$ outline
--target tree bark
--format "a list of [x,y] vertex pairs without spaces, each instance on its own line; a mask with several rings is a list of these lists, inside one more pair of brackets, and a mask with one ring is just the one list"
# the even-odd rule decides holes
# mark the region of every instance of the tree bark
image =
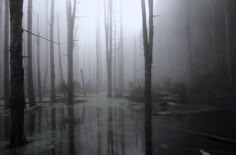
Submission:
[[11,148],[15,148],[23,145],[27,143],[26,138],[24,132],[24,112],[25,104],[24,83],[24,73],[22,57],[22,28],[23,6],[23,0],[10,0],[10,13],[11,19],[10,17],[11,29],[11,43],[10,48],[11,54],[10,58],[11,64],[11,94],[10,98],[11,118],[10,140],[10,146]]
[[[27,75],[28,79],[28,90],[29,104],[31,107],[35,105],[36,104],[35,99],[34,91],[33,76],[33,71],[32,66],[33,68],[32,60],[33,62],[32,45],[32,35],[29,33],[28,32],[27,41],[28,58],[27,61],[28,59],[28,65],[27,69],[28,69]],[[32,6],[33,8],[32,4],[32,0],[29,0],[28,3],[28,31],[31,32],[32,32]]]
[[[54,44],[52,43],[50,43],[50,66],[51,72],[50,70],[51,76],[51,100],[55,100],[56,99],[55,84],[55,70],[54,55]],[[50,22],[51,20],[50,27],[50,40],[53,41],[54,37],[54,0],[51,0],[51,18]]]
[[[38,36],[37,41],[37,74],[38,88],[38,93],[39,99],[41,102],[42,98],[42,88],[41,79],[41,75],[40,60],[40,39]],[[39,26],[39,17],[37,17],[37,33],[40,37]]]
[[4,109],[8,109],[9,107],[9,100],[10,92],[9,88],[10,84],[9,77],[9,0],[5,0],[5,28],[4,33],[5,31],[4,40],[4,82],[3,80],[4,86]]

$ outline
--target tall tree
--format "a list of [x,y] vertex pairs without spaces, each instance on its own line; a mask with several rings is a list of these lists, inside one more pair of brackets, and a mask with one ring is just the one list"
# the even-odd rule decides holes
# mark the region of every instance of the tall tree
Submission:
[[117,95],[117,47],[116,40],[117,35],[117,31],[116,27],[117,29],[116,20],[116,13],[114,16],[114,83],[113,81],[114,85],[114,94]]
[[[28,65],[27,69],[28,69],[27,75],[28,79],[27,82],[28,80],[28,90],[29,104],[30,106],[34,106],[36,104],[35,99],[34,91],[33,74],[33,68],[32,70],[33,66],[32,61],[33,61],[32,46],[32,35],[29,33],[28,32],[27,41],[28,58]],[[32,32],[32,16],[33,0],[28,0],[28,31],[31,32]]]
[[9,0],[5,0],[5,28],[4,33],[5,31],[4,40],[4,83],[3,81],[4,85],[4,107],[5,109],[9,108],[9,95],[10,97],[9,90],[9,82],[10,84],[9,77]]
[[186,0],[186,25],[187,23],[186,30],[186,36],[187,34],[186,39],[187,43],[188,59],[188,72],[189,76],[188,78],[188,82],[191,88],[191,86],[193,81],[192,82],[193,78],[193,59],[192,61],[193,55],[192,57],[193,53],[192,46],[192,41],[191,24],[191,14],[190,10],[191,2],[192,1]]
[[[57,22],[58,30],[57,28],[58,32],[58,48],[59,56],[58,54],[59,58],[59,64],[60,74],[61,80],[60,80],[62,85],[65,85],[65,81],[63,76],[62,61],[61,51],[60,40],[60,34],[59,19],[59,14],[57,18]],[[63,89],[64,96],[65,96],[65,92],[64,91],[66,90]]]
[[[45,50],[46,48],[45,53],[46,51],[45,58],[46,61],[45,66],[45,70],[43,83],[44,85],[43,87],[45,92],[47,91],[45,91],[47,87],[48,68],[48,64],[49,60],[48,55],[49,54],[48,47],[48,42],[46,39]],[[48,22],[49,24],[48,17],[48,2],[50,1],[46,0],[45,1],[45,6],[46,10],[45,12],[45,16],[46,22],[45,20],[46,25],[45,23],[46,27],[46,36],[48,39]]]
[[100,61],[100,39],[99,41],[100,37],[100,11],[98,8],[97,20],[96,35],[96,94],[98,94],[100,89],[100,73],[101,71],[100,64],[101,66]]
[[[107,82],[108,80],[107,87],[107,95],[108,97],[112,97],[112,54],[113,46],[112,48],[113,39],[112,41],[113,35],[112,36],[113,20],[113,0],[109,0],[107,5],[106,1],[104,2],[105,4],[105,10],[104,8],[105,14],[105,30],[106,48],[106,55],[107,73]],[[107,12],[108,10],[108,14],[107,16]],[[108,8],[107,6],[108,4]]]
[[[38,36],[37,41],[37,78],[38,88],[38,92],[39,100],[42,100],[42,88],[41,79],[41,75],[40,60],[40,55],[41,57],[40,52],[40,39]],[[39,27],[39,16],[37,16],[37,35],[40,36]]]
[[123,96],[124,86],[124,47],[123,32],[123,23],[122,8],[122,0],[120,2],[120,43],[118,59],[119,60],[118,65],[118,74],[119,72],[118,77],[118,96]]
[[10,49],[11,53],[10,57],[11,65],[11,72],[10,76],[11,80],[11,93],[10,100],[11,118],[10,139],[10,146],[11,148],[15,148],[23,145],[27,143],[26,138],[24,132],[24,112],[25,104],[24,83],[24,73],[22,55],[22,39],[23,41],[22,34],[22,29],[23,7],[23,0],[10,0],[10,11],[11,37]]
[[[55,100],[56,98],[55,83],[55,71],[54,56],[54,45],[51,41],[50,46],[50,66],[51,72],[50,70],[51,76],[51,100]],[[50,40],[53,41],[54,35],[54,0],[51,0],[51,18],[50,23],[51,21],[50,26]]]
[[73,9],[72,7],[71,0],[67,0],[67,10],[66,8],[67,14],[67,41],[68,59],[68,104],[73,104],[74,93],[73,76],[73,57],[74,39],[74,32],[75,18],[76,10],[77,0],[74,0],[73,5]]
[[153,51],[153,38],[154,34],[153,25],[153,0],[148,0],[149,12],[149,23],[147,27],[147,21],[146,17],[147,17],[146,9],[145,0],[141,0],[142,12],[143,35],[144,57],[145,55],[145,88],[144,92],[145,102],[145,132],[146,154],[151,155],[152,155],[152,71]]
[[224,3],[224,10],[225,26],[225,34],[226,50],[226,54],[227,70],[228,76],[230,85],[234,84],[233,83],[232,69],[231,58],[230,40],[229,31],[230,33],[229,27],[230,23],[229,25],[229,0],[225,0]]

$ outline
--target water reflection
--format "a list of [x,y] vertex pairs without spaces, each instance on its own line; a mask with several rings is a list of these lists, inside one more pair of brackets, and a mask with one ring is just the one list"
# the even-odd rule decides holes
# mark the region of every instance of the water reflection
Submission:
[[[31,137],[34,141],[20,153],[22,155],[27,154],[38,155],[42,154],[51,155],[62,155],[66,154],[71,155],[135,155],[141,155],[145,154],[143,150],[144,146],[143,137],[143,123],[142,113],[138,113],[134,110],[127,108],[128,103],[123,100],[115,99],[108,99],[104,97],[94,97],[83,103],[78,103],[73,105],[69,105],[66,103],[41,103],[42,109],[37,110],[26,113],[25,120],[25,129],[27,137]],[[9,138],[9,116],[5,115],[0,121],[4,127],[0,131],[0,143]],[[1,135],[5,136],[3,139]]]

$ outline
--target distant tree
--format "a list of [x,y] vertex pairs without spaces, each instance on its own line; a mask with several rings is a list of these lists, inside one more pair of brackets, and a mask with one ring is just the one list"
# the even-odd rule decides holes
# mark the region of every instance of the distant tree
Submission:
[[[107,79],[108,83],[107,84],[107,95],[108,97],[112,97],[112,53],[113,47],[112,49],[113,37],[112,31],[113,25],[113,0],[109,0],[107,3],[106,0],[105,1],[105,7],[104,11],[105,17],[104,23],[105,21],[105,30],[106,48],[106,55],[107,73]],[[108,15],[107,13],[108,10]]]
[[[55,83],[55,70],[54,55],[54,45],[51,41],[50,46],[50,66],[51,72],[50,70],[51,76],[51,100],[55,100],[56,98]],[[51,12],[50,27],[50,40],[53,41],[54,37],[54,0],[51,0]]]
[[97,20],[96,35],[96,94],[98,94],[100,89],[100,81],[101,83],[100,78],[101,69],[100,67],[101,63],[100,60],[101,62],[100,58],[101,60],[100,56],[101,58],[100,54],[101,56],[100,49],[100,15],[99,11],[100,11],[98,8]]
[[114,85],[114,94],[117,95],[117,46],[116,42],[117,36],[117,32],[116,17],[116,13],[114,16],[114,53],[113,51],[114,55],[114,70],[113,68],[114,76],[113,74],[114,78],[114,83],[113,81]]
[[[124,90],[124,45],[123,28],[123,20],[122,13],[120,13],[120,43],[119,47],[118,60],[118,96],[123,96]],[[122,12],[122,0],[120,2],[120,12]]]
[[[42,90],[41,77],[40,58],[41,54],[40,56],[40,39],[38,36],[37,41],[37,78],[38,88],[38,92],[39,100],[42,100]],[[39,16],[37,16],[37,35],[41,36],[40,35],[39,28]]]
[[[28,59],[28,68],[27,66],[28,71],[27,73],[28,81],[27,79],[28,85],[28,90],[29,104],[30,106],[34,106],[36,104],[35,99],[34,89],[33,76],[33,68],[32,70],[33,66],[32,61],[33,61],[32,46],[32,36],[29,32],[27,38],[27,45],[28,57],[27,61]],[[32,32],[32,12],[33,4],[33,0],[28,0],[28,31],[31,32]]]
[[154,34],[153,23],[153,0],[148,0],[149,12],[149,16],[148,14],[149,20],[149,27],[147,27],[147,18],[146,20],[147,15],[146,11],[145,0],[141,0],[142,12],[143,35],[144,54],[145,60],[145,88],[144,92],[145,102],[145,126],[146,148],[146,154],[148,155],[152,155],[152,71],[153,51],[153,38]]
[[[61,80],[60,80],[62,85],[65,85],[65,81],[63,76],[62,61],[61,51],[60,40],[60,34],[59,19],[59,14],[57,19],[58,33],[58,48],[59,56],[58,54],[59,58],[59,64],[60,74]],[[65,95],[66,94],[64,89],[63,88],[64,97]]]
[[73,57],[74,39],[74,32],[75,18],[76,10],[77,0],[74,0],[73,5],[73,9],[72,7],[71,0],[67,0],[66,10],[67,18],[67,41],[68,59],[68,104],[73,104],[74,93],[73,76]]
[[4,33],[5,31],[4,40],[4,82],[3,80],[4,86],[4,109],[8,109],[9,107],[9,95],[10,97],[9,86],[10,86],[9,83],[10,83],[9,78],[9,0],[5,0],[5,28]]
[[192,41],[191,24],[191,18],[190,7],[191,1],[187,0],[186,1],[186,25],[187,23],[186,30],[186,36],[187,46],[188,56],[187,61],[188,59],[188,72],[189,76],[188,78],[188,82],[190,86],[190,88],[192,83],[193,77],[193,60],[192,60],[193,58]]
[[10,100],[11,118],[10,139],[10,148],[15,148],[26,144],[26,138],[24,132],[24,114],[25,104],[24,83],[24,73],[22,55],[22,39],[23,41],[22,34],[22,29],[23,7],[23,0],[10,0],[10,11],[11,37],[10,49],[11,53],[10,59],[11,63],[11,72],[10,76],[11,80],[11,93]]
[[[49,60],[48,55],[49,54],[48,47],[48,42],[46,39],[45,50],[46,48],[45,53],[46,53],[45,55],[45,59],[46,63],[45,64],[45,70],[43,84],[44,84],[43,87],[45,92],[47,91],[45,91],[47,87],[48,68],[49,68],[48,65]],[[46,31],[46,36],[48,39],[48,22],[49,24],[48,17],[48,2],[50,1],[46,0],[45,1],[45,9],[46,9],[45,13],[45,17],[46,21],[45,20],[46,29],[45,27]]]

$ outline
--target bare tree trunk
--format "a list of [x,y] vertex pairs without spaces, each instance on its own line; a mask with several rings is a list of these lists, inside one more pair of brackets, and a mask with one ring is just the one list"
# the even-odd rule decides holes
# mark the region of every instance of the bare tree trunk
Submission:
[[[51,100],[55,100],[56,99],[55,84],[55,71],[54,56],[54,44],[52,43],[50,43],[50,66],[51,72],[50,70],[51,76]],[[51,21],[50,26],[50,40],[53,40],[54,36],[54,0],[51,0],[51,18],[50,23]]]
[[[59,19],[59,14],[58,17],[57,21],[58,31],[58,44],[59,58],[59,65],[61,80],[60,79],[61,83],[61,84],[65,85],[65,81],[63,76],[62,61],[61,53],[60,40],[60,34]],[[64,89],[63,90],[64,96],[66,96],[66,93]]]
[[[122,13],[120,15],[120,49],[118,59],[119,57],[118,67],[119,65],[118,73],[119,71],[118,80],[118,87],[119,85],[118,92],[118,96],[123,96],[124,90],[124,48],[123,33],[123,20]],[[122,0],[119,2],[121,2],[120,7],[120,12],[122,12],[122,4]]]
[[108,97],[112,97],[112,46],[113,40],[112,42],[112,37],[113,17],[113,0],[109,0],[108,3],[108,17],[106,14],[107,7],[106,6],[106,0],[105,3],[105,30],[106,48],[106,54],[107,72],[107,82],[108,80],[107,87],[107,95]]
[[68,104],[73,104],[74,96],[74,92],[73,75],[73,56],[74,40],[74,28],[75,20],[76,8],[77,0],[74,0],[73,9],[72,7],[71,0],[68,0],[67,3],[67,37],[67,41],[68,59]]
[[225,24],[225,33],[226,49],[226,54],[227,70],[228,76],[230,85],[233,86],[232,68],[231,63],[231,54],[230,43],[229,28],[229,11],[228,13],[229,7],[229,2],[230,1],[226,0],[224,2],[224,8]]
[[186,31],[187,37],[186,35],[187,42],[188,58],[188,69],[189,77],[188,82],[190,87],[191,87],[193,80],[193,63],[192,56],[193,58],[192,53],[192,43],[191,28],[191,23],[190,18],[191,20],[190,14],[191,16],[190,11],[190,1],[188,0],[186,0],[186,17],[187,15],[186,21],[187,19],[186,25],[187,23]]
[[5,30],[4,41],[4,83],[3,81],[4,85],[4,109],[8,109],[9,107],[9,95],[10,97],[9,90],[10,83],[9,78],[9,0],[5,0],[5,28],[4,32]]
[[114,94],[117,95],[117,53],[116,38],[116,33],[117,35],[116,30],[116,26],[117,28],[116,21],[116,14],[114,17],[114,83],[113,81],[114,85]]
[[24,73],[22,57],[22,28],[23,6],[23,0],[10,0],[10,11],[11,19],[10,17],[11,29],[11,47],[10,45],[11,54],[10,58],[11,62],[11,94],[10,98],[11,118],[10,140],[10,146],[11,148],[15,148],[23,145],[26,144],[26,138],[24,132],[24,112],[25,104],[24,83]]
[[[154,33],[153,26],[153,0],[149,0],[148,2],[149,8],[149,28],[147,28],[146,11],[145,0],[141,0],[142,10],[143,30],[143,42],[144,46],[145,66],[145,88],[144,92],[145,102],[145,138],[146,154],[148,155],[152,155],[152,73],[153,45],[153,37]],[[148,31],[149,29],[149,33]]]
[[[27,75],[28,79],[28,90],[29,104],[31,107],[35,105],[36,104],[35,99],[34,91],[33,76],[33,71],[32,66],[33,68],[32,60],[33,62],[32,45],[32,35],[29,33],[28,32],[27,41],[28,58],[28,65],[27,69],[28,69]],[[32,0],[29,0],[28,3],[28,31],[31,32],[32,32],[32,6],[33,8],[32,4]]]
[[[46,52],[45,56],[46,56],[45,58],[46,62],[45,67],[45,71],[43,83],[44,85],[43,87],[45,92],[46,92],[47,86],[48,69],[48,64],[49,60],[48,55],[49,54],[48,47],[48,41],[46,41],[46,45],[45,50],[46,48],[45,52]],[[46,0],[45,1],[46,7],[45,5],[46,11],[46,15],[45,20],[46,18],[46,25],[45,23],[46,27],[46,36],[48,39],[48,22],[49,24],[48,17],[48,2],[50,1]]]
[[96,94],[98,94],[100,89],[100,71],[101,73],[100,66],[100,42],[99,40],[100,36],[99,27],[100,29],[99,23],[100,19],[99,16],[99,12],[98,15],[97,19],[99,20],[97,22],[98,26],[97,24],[96,41]]
[[[39,99],[41,102],[42,98],[42,91],[41,76],[40,61],[40,39],[38,36],[37,41],[37,74],[38,88],[38,93]],[[37,33],[40,37],[39,26],[39,15],[37,18]]]
[[84,77],[83,70],[81,68],[81,75],[83,87],[83,91],[84,97],[88,96],[86,94],[86,90],[85,86]]
[[137,65],[136,61],[137,57],[137,46],[136,39],[135,37],[134,50],[134,85],[136,88],[137,77],[136,73],[137,69]]

